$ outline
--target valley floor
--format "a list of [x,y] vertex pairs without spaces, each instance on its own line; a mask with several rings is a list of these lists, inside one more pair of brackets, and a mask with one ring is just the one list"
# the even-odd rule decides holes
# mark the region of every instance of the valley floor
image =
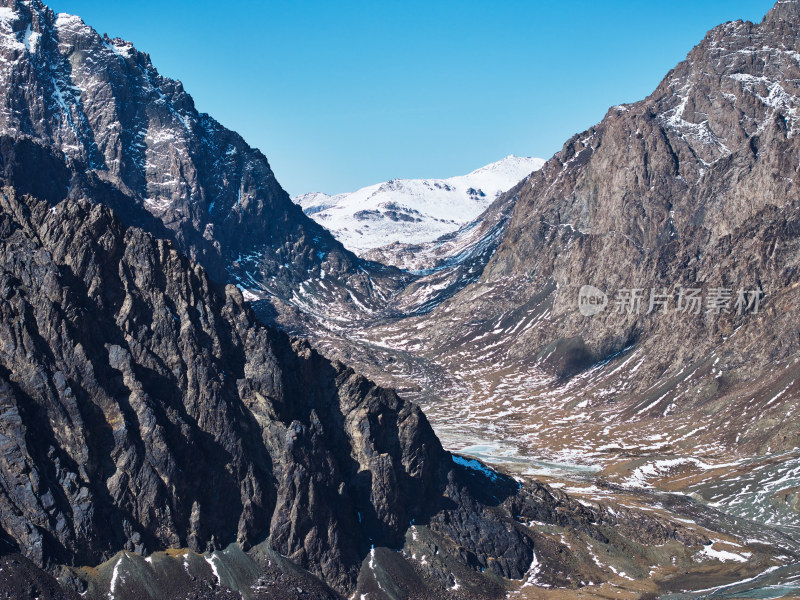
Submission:
[[[525,585],[512,596],[523,598],[559,598],[564,597],[621,598],[651,595],[669,600],[697,598],[784,598],[800,595],[800,564],[796,563],[800,547],[800,449],[753,456],[745,452],[733,454],[727,446],[702,433],[706,428],[696,416],[658,423],[628,420],[614,406],[596,410],[570,395],[570,389],[580,389],[581,382],[576,380],[561,389],[545,391],[546,376],[527,375],[527,382],[537,391],[520,395],[519,381],[510,386],[508,378],[477,391],[467,403],[459,394],[451,401],[418,399],[448,449],[480,459],[519,478],[539,480],[564,491],[584,503],[636,509],[706,530],[714,543],[702,553],[702,569],[684,577],[680,568],[657,567],[641,578],[642,565],[626,564],[625,557],[603,557],[604,564],[619,575],[605,586],[587,587],[576,596]],[[774,565],[764,562],[769,555],[778,556]]]

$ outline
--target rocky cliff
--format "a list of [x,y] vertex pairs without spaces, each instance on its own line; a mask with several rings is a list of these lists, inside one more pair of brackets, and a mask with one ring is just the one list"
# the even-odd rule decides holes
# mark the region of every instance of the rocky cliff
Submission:
[[2,514],[4,529],[38,564],[96,564],[122,548],[142,553],[166,547],[185,547],[202,551],[236,542],[247,548],[269,534],[273,547],[339,585],[355,577],[360,556],[371,543],[395,545],[412,518],[419,517],[446,474],[448,459],[419,410],[340,366],[331,365],[303,345],[257,325],[236,287],[220,288],[169,244],[138,230],[127,230],[104,208],[76,201],[51,208],[48,204],[19,202],[12,193],[2,198],[3,290],[2,316],[3,480]]

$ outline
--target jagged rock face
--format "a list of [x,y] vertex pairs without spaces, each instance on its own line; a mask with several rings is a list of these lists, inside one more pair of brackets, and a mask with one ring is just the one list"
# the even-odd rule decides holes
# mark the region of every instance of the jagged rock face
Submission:
[[23,201],[3,195],[0,233],[2,252],[0,323],[3,482],[0,503],[1,525],[37,564],[95,564],[123,547],[140,553],[166,547],[189,547],[200,551],[237,541],[245,547],[268,537],[276,550],[340,586],[355,577],[363,550],[370,542],[397,546],[410,520],[419,517],[439,492],[449,460],[419,409],[342,367],[330,364],[304,345],[257,325],[236,287],[220,288],[169,244],[136,229],[127,230],[103,207],[83,202],[65,202],[51,209],[47,203]]
[[[539,176],[533,176],[518,206],[507,239],[487,271],[487,279],[507,275],[529,275],[536,250],[528,241],[542,226],[571,228],[577,238],[587,234],[601,239],[622,235],[645,259],[655,253],[676,254],[673,244],[711,245],[752,221],[766,207],[785,208],[792,200],[792,176],[797,172],[796,107],[800,99],[798,53],[800,42],[800,15],[796,14],[797,3],[780,4],[760,25],[735,21],[716,28],[664,80],[647,101],[612,108],[603,123],[570,140]],[[785,21],[777,16],[792,14],[794,19]]]
[[[289,302],[302,282],[327,277],[328,284],[350,289],[368,304],[373,293],[370,276],[382,281],[387,291],[397,286],[396,274],[356,259],[323,228],[306,217],[279,185],[265,157],[208,115],[199,113],[180,82],[161,77],[146,54],[138,51],[128,42],[101,36],[78,17],[54,13],[38,0],[1,0],[0,7],[0,79],[4,84],[0,93],[0,132],[17,139],[30,138],[63,154],[76,174],[88,171],[120,192],[132,207],[119,215],[126,223],[144,226],[161,237],[164,228],[179,248],[205,266],[217,280],[239,282],[262,296]],[[127,212],[134,210],[155,218],[127,221]],[[67,189],[72,197],[91,196],[79,185]]]
[[688,239],[702,243],[717,240],[752,220],[764,206],[783,207],[792,195],[792,176],[796,171],[796,109],[800,98],[798,52],[800,41],[800,19],[795,2],[777,5],[761,25],[737,21],[716,28],[665,78],[650,98],[636,104],[613,107],[601,124],[571,139],[540,175],[530,178],[530,189],[519,204],[504,247],[515,252],[504,252],[495,258],[487,276],[528,274],[535,250],[523,244],[531,224],[544,222],[601,237],[622,235],[643,252],[656,252],[676,241]]
[[19,553],[4,555],[0,554],[0,571],[3,575],[0,579],[0,595],[5,598],[21,599],[26,598],[39,598],[43,600],[78,600],[82,597],[76,592],[65,589],[50,575],[44,572]]

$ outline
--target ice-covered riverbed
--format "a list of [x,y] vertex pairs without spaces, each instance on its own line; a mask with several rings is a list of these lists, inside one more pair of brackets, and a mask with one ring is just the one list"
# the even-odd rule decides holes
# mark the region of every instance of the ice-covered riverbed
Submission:
[[[709,474],[691,479],[692,483],[680,491],[660,492],[656,479],[639,476],[626,477],[627,486],[644,502],[663,509],[665,504],[685,521],[701,523],[705,526],[734,533],[746,542],[784,549],[788,552],[800,553],[800,496],[800,452],[737,461],[714,466],[700,462]],[[513,474],[541,479],[574,495],[594,501],[614,501],[619,499],[619,486],[607,487],[602,465],[596,464],[591,456],[563,462],[522,455],[513,444],[485,441],[451,449],[465,455],[474,457]],[[766,569],[762,573],[722,585],[706,587],[698,591],[675,593],[662,596],[663,600],[692,600],[698,598],[751,598],[766,599],[781,598],[800,594],[800,563]],[[668,478],[669,470],[664,464],[695,466],[702,473],[693,458],[667,460],[656,454],[650,461],[644,458],[637,470]],[[724,561],[729,557],[723,553],[716,557]],[[738,556],[729,559],[743,561],[747,558]],[[672,502],[672,498],[680,498],[680,502]]]

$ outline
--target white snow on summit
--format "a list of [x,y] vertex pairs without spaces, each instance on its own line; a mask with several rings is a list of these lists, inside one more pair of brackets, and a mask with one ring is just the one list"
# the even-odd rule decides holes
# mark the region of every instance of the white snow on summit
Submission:
[[416,244],[432,241],[459,228],[477,217],[502,193],[542,166],[545,161],[537,158],[511,156],[478,169],[466,175],[442,179],[429,179],[393,180],[363,188],[355,192],[330,196],[320,193],[303,194],[293,199],[306,214],[328,229],[349,249],[360,255],[370,250],[396,242]]

